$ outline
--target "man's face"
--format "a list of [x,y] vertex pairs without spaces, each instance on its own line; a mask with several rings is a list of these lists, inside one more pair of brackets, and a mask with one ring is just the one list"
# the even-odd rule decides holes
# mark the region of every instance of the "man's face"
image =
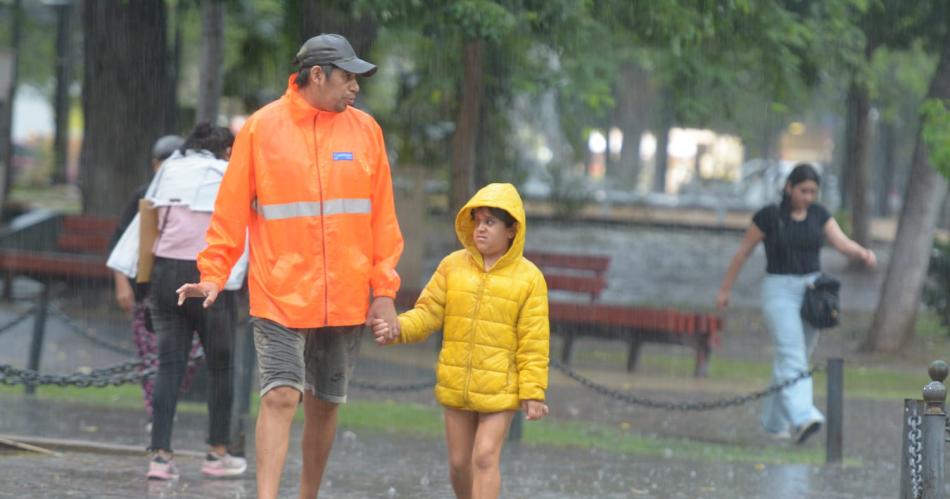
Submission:
[[311,69],[311,76],[314,80],[316,87],[317,108],[324,111],[341,112],[353,104],[360,89],[356,75],[339,68],[333,68],[328,77],[318,65]]

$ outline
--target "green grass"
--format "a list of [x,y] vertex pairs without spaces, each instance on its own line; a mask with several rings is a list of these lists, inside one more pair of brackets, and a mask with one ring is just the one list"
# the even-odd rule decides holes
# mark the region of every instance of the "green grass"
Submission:
[[[904,398],[919,398],[923,386],[929,381],[924,370],[919,373],[902,372],[892,369],[858,366],[845,362],[845,394],[847,398],[854,398],[874,400],[900,400]],[[709,365],[709,379],[714,380],[741,382],[743,386],[768,383],[771,375],[771,360],[758,361],[730,359],[713,355]],[[692,356],[661,354],[642,355],[638,368],[638,372],[666,375],[676,378],[692,378],[695,360]],[[611,351],[576,351],[577,365],[596,365],[625,366],[627,352],[619,349]],[[815,392],[820,395],[825,393],[826,379],[824,372],[820,372],[815,375]]]
[[[773,464],[801,463],[806,464],[820,464],[824,462],[824,456],[820,449],[804,449],[781,446],[765,446],[751,447],[718,443],[699,442],[685,439],[655,437],[638,433],[627,425],[616,427],[601,424],[544,420],[539,422],[524,422],[523,442],[528,444],[564,448],[589,449],[594,448],[611,453],[693,460],[705,460]],[[435,438],[443,436],[442,413],[440,408],[391,402],[351,402],[341,408],[339,423],[340,427]],[[846,465],[856,465],[860,462],[852,459]]]

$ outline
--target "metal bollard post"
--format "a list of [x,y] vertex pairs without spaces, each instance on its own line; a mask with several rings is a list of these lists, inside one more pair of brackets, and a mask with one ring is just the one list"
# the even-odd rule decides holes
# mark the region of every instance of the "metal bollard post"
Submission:
[[515,414],[509,429],[508,441],[517,443],[521,441],[523,432],[523,414],[519,409]]
[[938,378],[946,378],[947,372],[947,364],[942,361],[936,361],[930,365],[929,373],[933,381],[923,388],[923,398],[926,406],[922,423],[923,453],[922,486],[921,499],[942,499],[944,486],[944,452],[946,425],[946,414],[944,408],[946,397],[946,387]]
[[[35,372],[39,371],[44,339],[51,283],[45,282],[42,285],[34,317],[33,334],[31,341],[28,363],[27,368]],[[25,393],[31,396],[35,394],[36,386],[32,384],[25,385]]]
[[826,443],[826,464],[836,463],[841,464],[843,455],[843,381],[844,375],[842,358],[832,358],[827,360],[827,420]]

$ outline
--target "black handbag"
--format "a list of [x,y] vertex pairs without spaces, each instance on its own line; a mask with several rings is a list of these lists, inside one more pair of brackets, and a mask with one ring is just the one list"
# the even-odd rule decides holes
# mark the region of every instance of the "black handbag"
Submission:
[[806,289],[801,309],[801,318],[817,329],[825,329],[834,327],[838,325],[840,316],[839,295],[841,284],[839,280],[827,274],[821,273],[811,286],[810,284]]

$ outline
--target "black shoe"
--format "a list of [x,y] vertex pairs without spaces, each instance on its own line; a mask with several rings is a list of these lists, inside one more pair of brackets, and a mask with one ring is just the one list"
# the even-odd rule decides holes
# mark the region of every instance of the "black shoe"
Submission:
[[809,438],[820,430],[822,424],[821,420],[813,419],[796,428],[792,436],[797,444],[802,444]]

